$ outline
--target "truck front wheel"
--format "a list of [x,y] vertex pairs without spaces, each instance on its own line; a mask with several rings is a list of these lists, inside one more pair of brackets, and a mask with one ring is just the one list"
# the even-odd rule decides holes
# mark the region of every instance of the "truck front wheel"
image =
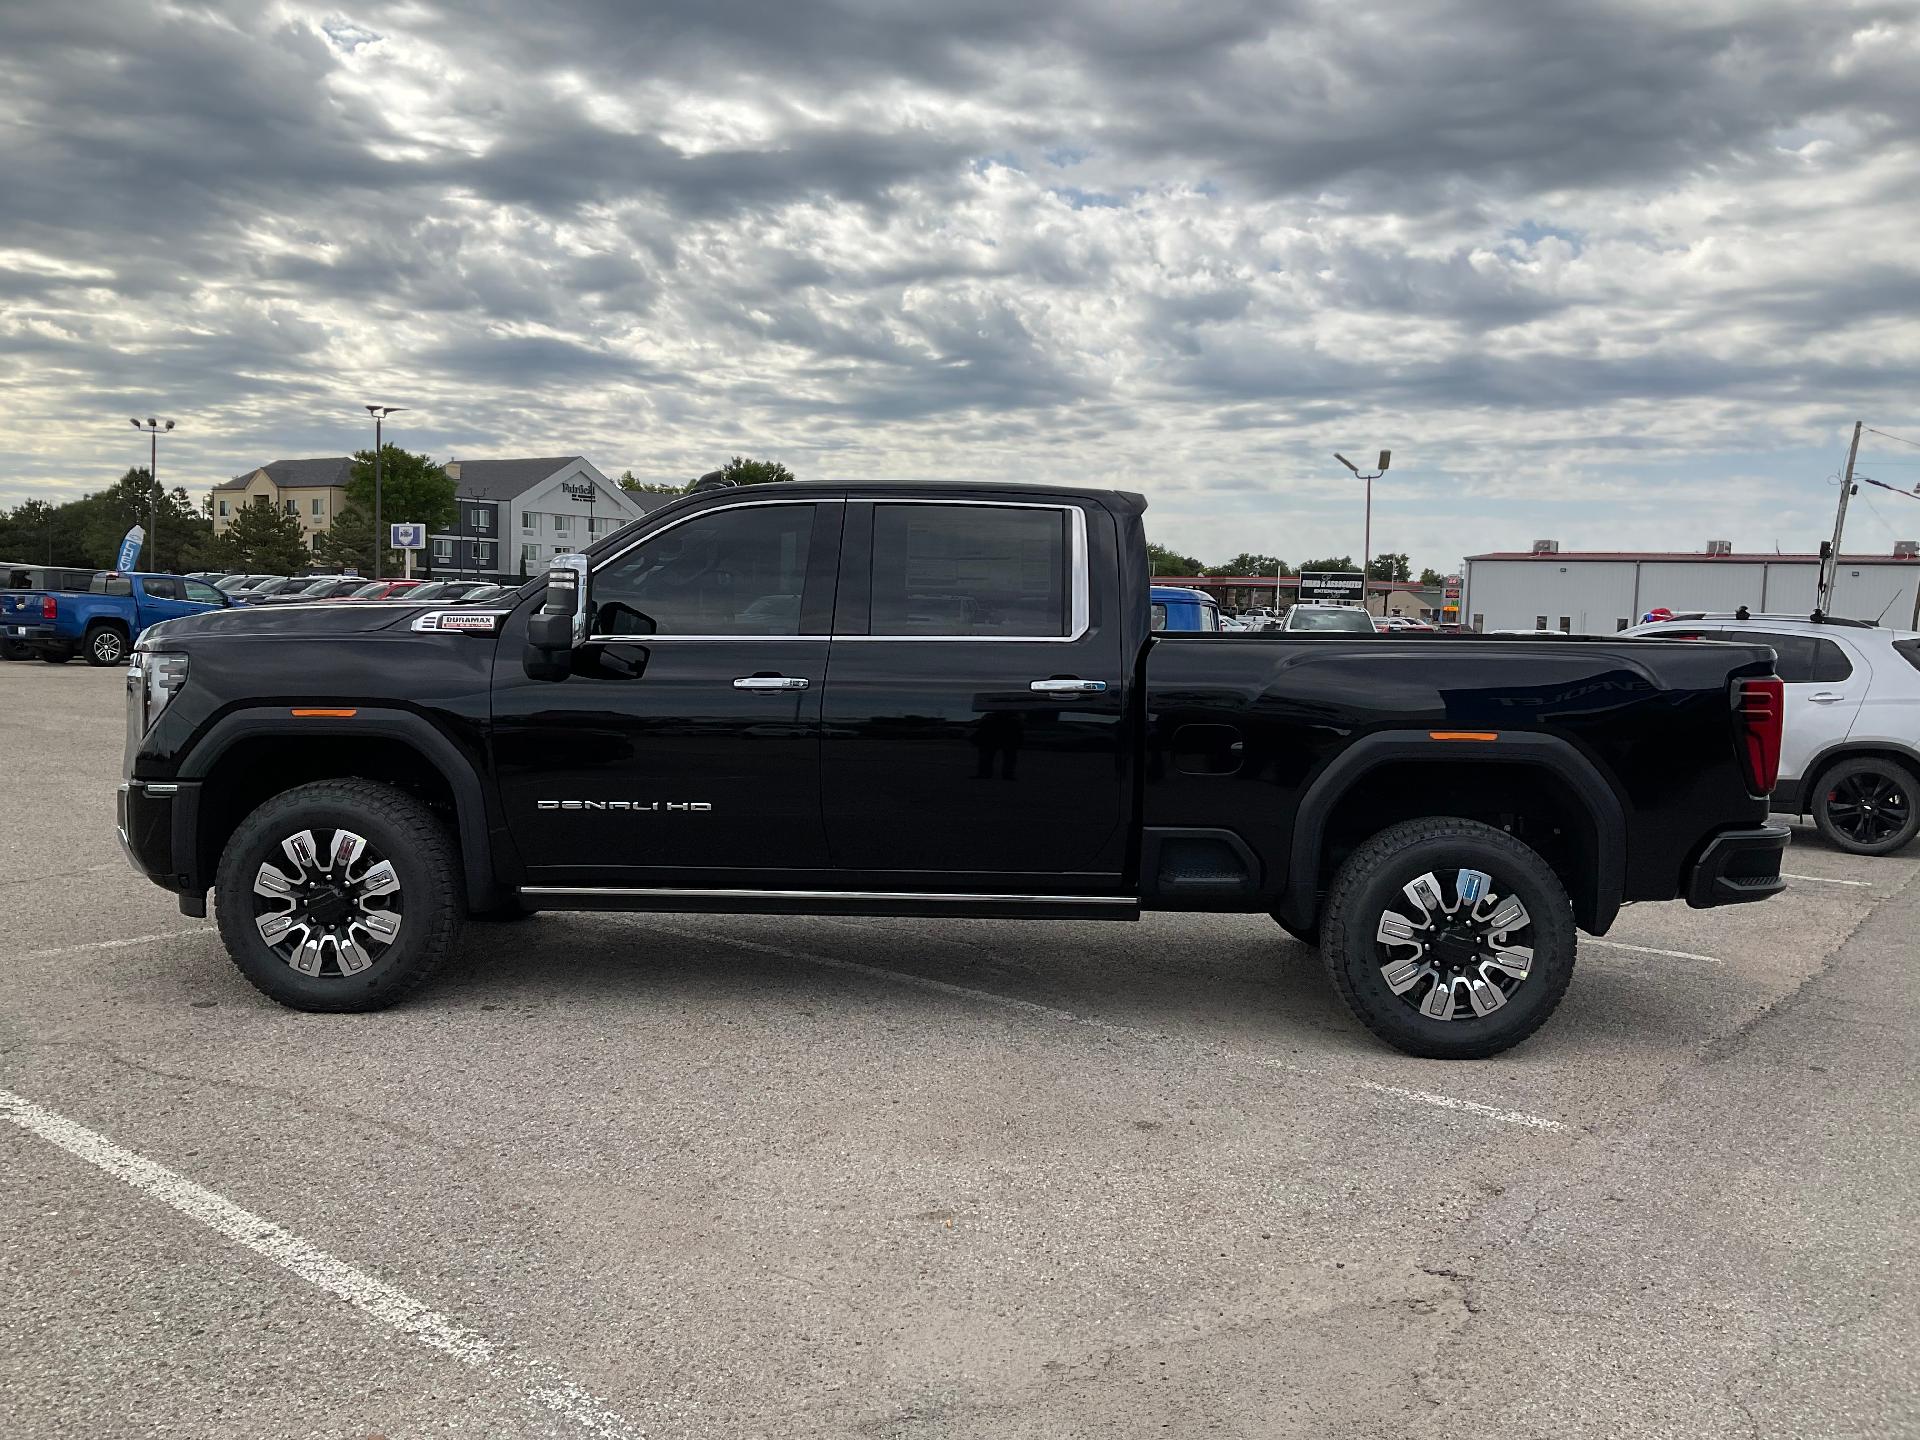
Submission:
[[1351,855],[1336,876],[1323,914],[1322,953],[1332,980],[1358,1019],[1378,1037],[1408,1054],[1441,1059],[1483,1058],[1507,1050],[1532,1034],[1555,1010],[1571,979],[1577,945],[1571,903],[1557,875],[1540,855],[1507,833],[1472,820],[1444,817],[1400,823],[1370,838]]
[[222,939],[240,972],[262,993],[294,1009],[329,1012],[370,1011],[394,1004],[429,980],[454,950],[464,912],[459,855],[446,828],[421,801],[395,787],[358,778],[300,785],[265,802],[244,819],[226,846],[217,875],[217,916]]

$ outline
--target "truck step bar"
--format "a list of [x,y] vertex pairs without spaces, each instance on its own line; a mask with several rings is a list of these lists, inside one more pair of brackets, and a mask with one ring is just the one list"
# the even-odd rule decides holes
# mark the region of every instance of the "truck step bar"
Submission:
[[1132,921],[1140,918],[1140,902],[1135,897],[795,890],[633,888],[565,886],[527,886],[516,892],[529,908],[545,910],[610,910],[656,912],[869,916],[874,917],[1032,918]]

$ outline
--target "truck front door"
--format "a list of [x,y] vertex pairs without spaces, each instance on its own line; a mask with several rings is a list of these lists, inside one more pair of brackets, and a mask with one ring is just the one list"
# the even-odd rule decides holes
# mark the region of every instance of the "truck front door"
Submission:
[[1104,508],[1067,502],[875,500],[849,499],[822,742],[823,797],[831,864],[876,889],[923,891],[963,888],[1011,893],[1116,893],[1126,854],[1131,742],[1126,703],[1129,678],[1114,592],[1118,575],[1115,526]]
[[521,658],[529,606],[518,610],[498,646],[493,699],[495,763],[505,815],[533,885],[627,888],[762,887],[771,881],[754,873],[821,869],[827,862],[819,789],[819,730],[842,505],[837,499],[803,501],[745,500],[695,512],[598,561],[591,578],[589,636],[572,654],[572,673],[560,681],[530,679]]

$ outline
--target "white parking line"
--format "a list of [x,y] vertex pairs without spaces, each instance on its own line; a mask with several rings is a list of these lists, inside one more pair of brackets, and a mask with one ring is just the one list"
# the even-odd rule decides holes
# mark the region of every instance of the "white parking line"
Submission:
[[1867,888],[1871,886],[1872,882],[1805,875],[1786,872],[1781,872],[1782,878],[1801,881],[1808,881],[1845,886]]
[[1686,952],[1636,945],[1588,936],[1582,936],[1579,942],[1581,946],[1594,945],[1630,952],[1721,965],[1726,963],[1718,958],[1690,952]]
[[82,953],[120,948],[195,935],[213,933],[217,927],[208,925],[168,932],[67,946],[31,952],[14,957],[18,960],[37,960]]
[[350,1304],[389,1327],[493,1378],[515,1384],[523,1401],[562,1416],[586,1434],[609,1440],[626,1440],[641,1433],[595,1397],[546,1364],[503,1355],[495,1343],[445,1317],[409,1295],[325,1253],[294,1234],[161,1165],[120,1146],[99,1133],[0,1088],[0,1115],[27,1131],[93,1165]]
[[1562,1132],[1568,1128],[1562,1121],[1433,1092],[1335,1076],[1261,1055],[1181,1039],[1170,1034],[1084,1016],[1066,1010],[1000,994],[830,956],[704,931],[696,931],[648,922],[644,928],[690,940],[721,943],[733,947],[850,972],[889,982],[978,1002],[1161,1047],[1174,1046],[1191,1049],[1220,1060],[1252,1064],[1302,1078],[1468,1114],[1528,1128]]

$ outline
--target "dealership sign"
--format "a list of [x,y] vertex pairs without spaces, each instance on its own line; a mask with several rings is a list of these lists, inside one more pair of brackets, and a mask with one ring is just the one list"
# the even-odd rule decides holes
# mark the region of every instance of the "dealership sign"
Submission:
[[1298,599],[1303,602],[1343,602],[1359,605],[1364,597],[1363,578],[1360,572],[1303,571],[1299,576]]

